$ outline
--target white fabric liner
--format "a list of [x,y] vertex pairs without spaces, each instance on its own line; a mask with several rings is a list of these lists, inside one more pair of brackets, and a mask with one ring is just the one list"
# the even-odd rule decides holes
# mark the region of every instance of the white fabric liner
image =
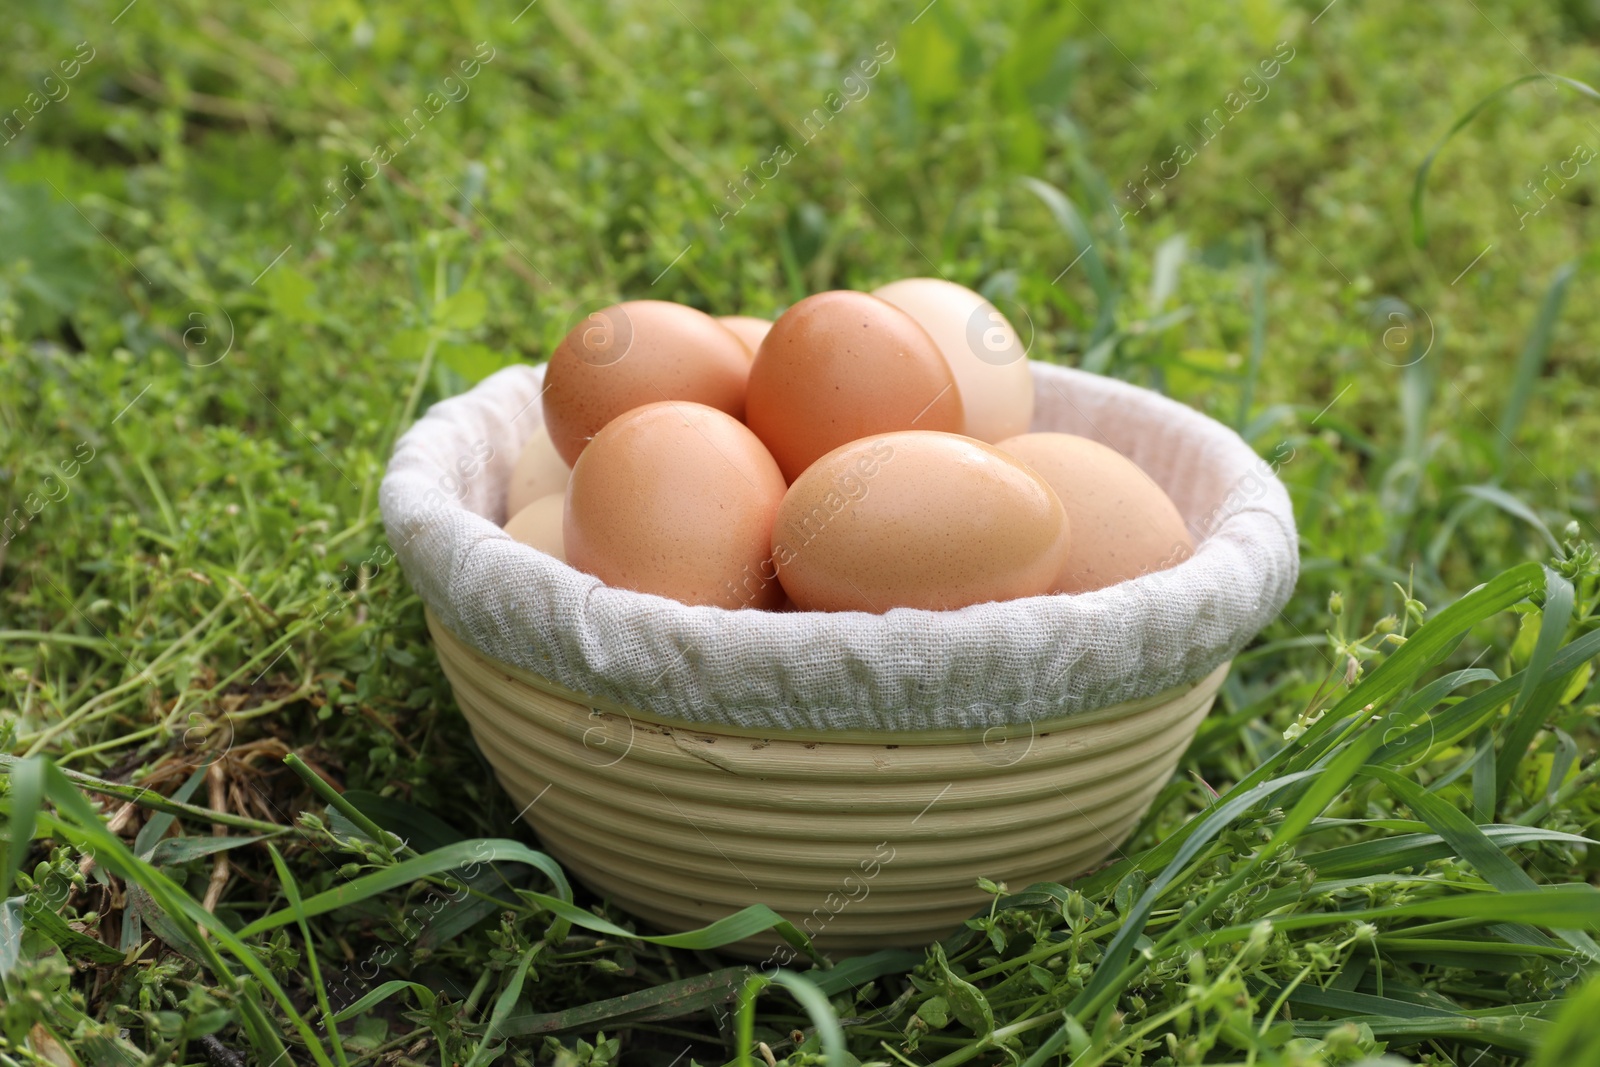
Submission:
[[1087,594],[1039,596],[942,612],[897,608],[884,614],[738,611],[698,606],[611,587],[507,536],[497,524],[505,519],[505,486],[523,443],[541,424],[542,367],[519,365],[499,371],[468,392],[436,404],[399,440],[380,489],[386,531],[412,587],[447,627],[485,654],[584,693],[664,718],[746,731],[979,729],[1048,720],[1149,696],[1199,679],[1242,649],[1282,609],[1298,574],[1297,535],[1288,494],[1270,467],[1232,430],[1178,402],[1117,380],[1034,362],[1037,397],[1033,429],[1077,433],[1109,445],[1133,460],[1170,494],[1198,543],[1194,556],[1174,567]]

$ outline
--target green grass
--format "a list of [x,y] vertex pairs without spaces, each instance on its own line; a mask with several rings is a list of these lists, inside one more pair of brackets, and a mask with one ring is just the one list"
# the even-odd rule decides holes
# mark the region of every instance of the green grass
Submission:
[[[0,1063],[416,1063],[714,1063],[773,1056],[893,1063],[1351,1063],[1381,1055],[1437,1064],[1592,1063],[1596,983],[1600,584],[1595,563],[1600,321],[1592,312],[1595,163],[1573,164],[1578,145],[1600,150],[1600,110],[1583,92],[1541,77],[1502,92],[1442,147],[1420,184],[1427,242],[1417,242],[1413,195],[1428,153],[1484,98],[1536,72],[1595,84],[1598,20],[1585,3],[1303,4],[914,3],[775,8],[728,3],[268,4],[25,4],[0,61],[0,123],[24,107],[0,143],[0,517],[27,515],[0,536],[0,805],[7,827],[0,896]],[[770,314],[807,292],[938,272],[986,291],[1032,333],[1034,354],[1156,387],[1236,427],[1291,486],[1304,568],[1294,601],[1236,664],[1194,746],[1116,862],[1070,886],[996,887],[993,907],[940,944],[756,980],[714,948],[781,920],[759,909],[710,930],[663,940],[565,880],[491,780],[426,642],[420,604],[385,556],[375,493],[392,441],[424,407],[514,360],[538,360],[583,312],[620,296],[674,299],[722,313]],[[329,192],[382,146],[389,157],[372,180]]]

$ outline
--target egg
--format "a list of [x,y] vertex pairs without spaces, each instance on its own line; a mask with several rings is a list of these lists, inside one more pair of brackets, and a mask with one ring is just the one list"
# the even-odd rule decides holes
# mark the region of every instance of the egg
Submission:
[[563,530],[566,492],[562,491],[540,497],[518,510],[504,525],[504,531],[514,539],[565,562]]
[[829,291],[804,298],[779,317],[762,343],[750,371],[745,421],[772,453],[787,480],[794,481],[816,459],[846,443],[867,436],[897,430],[959,431],[963,425],[961,401],[951,370],[932,339],[909,315],[872,295],[850,291]]
[[536,499],[552,494],[564,493],[570,474],[570,467],[557,453],[547,430],[541,426],[523,447],[507,486],[507,514],[514,516]]
[[1031,424],[1034,404],[1034,385],[1023,343],[1006,317],[981,295],[958,284],[940,279],[911,277],[875,289],[872,294],[906,312],[931,336],[952,370],[964,411],[963,434],[991,443],[1026,432]]
[[641,405],[673,399],[704,404],[738,418],[742,417],[750,360],[744,341],[712,317],[693,308],[663,301],[639,300],[612,305],[583,319],[556,347],[546,372],[542,411],[556,450],[563,460],[572,465],[596,433],[616,416]]
[[896,607],[952,609],[985,602],[1038,595],[1050,592],[1069,554],[1070,526],[1061,503],[1044,479],[998,448],[963,436],[942,432],[904,431],[871,436],[835,449],[810,466],[788,489],[778,510],[772,536],[772,555],[782,587],[801,610],[883,612]]
[[568,563],[612,586],[673,598],[686,604],[777,609],[784,597],[770,558],[772,524],[787,487],[776,463],[756,436],[733,416],[709,406],[671,400],[637,407],[607,424],[580,455],[568,486],[563,530]]
[[772,325],[772,321],[748,316],[738,315],[734,316],[720,316],[717,320],[744,342],[752,359]]
[[1076,593],[1091,591],[1177,564],[1193,555],[1193,540],[1180,513],[1162,488],[1137,465],[1113,449],[1084,437],[1060,433],[1030,433],[1001,441],[997,447],[1026,464],[1052,486],[1064,507],[1073,531],[1073,548],[1055,583],[1059,592]]

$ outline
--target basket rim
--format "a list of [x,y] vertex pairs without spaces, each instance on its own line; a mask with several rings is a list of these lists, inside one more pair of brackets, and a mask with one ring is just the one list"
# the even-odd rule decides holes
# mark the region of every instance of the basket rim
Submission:
[[1231,668],[1231,659],[1218,666],[1207,675],[1148,696],[1044,720],[953,729],[901,730],[837,730],[793,729],[753,731],[731,725],[712,724],[669,717],[627,706],[614,700],[579,693],[541,675],[487,655],[444,624],[430,607],[423,608],[430,634],[443,655],[459,656],[482,670],[494,671],[541,694],[599,712],[617,715],[676,734],[760,741],[896,747],[934,747],[997,743],[1111,722],[1170,704],[1200,689],[1210,696],[1219,690]]

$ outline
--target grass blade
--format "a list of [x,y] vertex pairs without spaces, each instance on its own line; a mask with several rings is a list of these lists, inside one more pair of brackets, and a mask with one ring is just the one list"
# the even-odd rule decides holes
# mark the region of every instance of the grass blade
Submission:
[[1464,486],[1461,491],[1468,495],[1491,504],[1510,515],[1530,525],[1542,536],[1553,553],[1560,553],[1560,544],[1544,522],[1531,507],[1517,497],[1497,486],[1489,484]]
[[[74,930],[56,913],[35,903],[31,906],[19,905],[22,922],[50,939],[72,959],[93,964],[106,964],[121,963],[125,957],[124,953],[94,938]],[[11,898],[17,902],[30,898]],[[5,969],[0,966],[0,977]]]
[[1365,1026],[1375,1037],[1388,1038],[1393,1045],[1406,1046],[1434,1040],[1451,1040],[1490,1044],[1526,1055],[1536,1050],[1548,1024],[1539,1019],[1523,1016],[1508,1018],[1470,1018],[1452,1015],[1434,1015],[1425,1017],[1355,1016],[1336,1022],[1298,1022],[1293,1025],[1296,1036],[1314,1037],[1323,1035],[1337,1026],[1348,1025]]
[[[1524,923],[1547,927],[1600,928],[1600,892],[1589,886],[1552,886],[1533,891],[1505,893],[1490,892],[1455,894],[1440,898],[1385,905],[1381,907],[1291,915],[1273,918],[1275,929],[1298,929],[1359,920],[1386,920],[1390,918],[1422,917],[1436,919],[1460,918],[1490,922]],[[1251,926],[1235,926],[1217,930],[1204,935],[1206,939],[1221,942],[1240,939],[1248,934]]]
[[321,978],[315,943],[304,914],[298,884],[276,848],[269,843],[267,849],[283,890],[289,900],[305,946],[303,958],[309,971],[310,982],[320,1008],[325,1028],[333,1048],[334,1055],[341,1067],[349,1067],[327,996],[326,987]]
[[500,1034],[500,1028],[513,1009],[519,997],[529,968],[538,951],[537,947],[525,954],[505,987],[497,998],[483,1036],[474,1050],[465,1067],[477,1067],[481,1064],[490,1062],[497,1057],[497,1050],[492,1047],[492,1043]]
[[288,766],[332,809],[337,811],[355,825],[381,849],[387,854],[391,849],[389,837],[374,821],[352,803],[347,800],[325,780],[292,752],[283,757],[283,762]]
[[1476,757],[1470,763],[1472,777],[1471,786],[1474,819],[1483,824],[1493,821],[1496,805],[1496,754],[1492,732],[1486,732],[1480,741]]
[[1147,304],[1147,314],[1151,317],[1161,315],[1176,289],[1179,273],[1187,254],[1187,240],[1182,233],[1165,239],[1158,247],[1154,259],[1150,289]]
[[1036,178],[1023,177],[1023,185],[1042,201],[1060,226],[1076,245],[1078,255],[1082,256],[1098,305],[1095,327],[1086,350],[1108,337],[1115,327],[1116,293],[1093,235],[1081,213],[1066,194],[1054,186]]
[[[1470,668],[1450,673],[1429,683],[1406,700],[1397,717],[1409,724],[1420,718],[1458,688],[1481,681],[1498,682],[1500,678],[1490,670]],[[1421,727],[1408,725],[1396,743],[1399,758],[1417,759],[1418,752],[1432,746],[1430,729],[1430,741],[1423,741]],[[1318,762],[1325,762],[1335,750],[1330,748]],[[1385,744],[1378,751],[1385,751],[1389,746]],[[1376,762],[1379,755],[1375,752],[1373,757]],[[1390,731],[1386,731],[1385,737],[1389,736]]]
[[[172,813],[161,811],[150,817],[135,837],[134,851],[141,858],[149,860],[153,851],[166,835],[177,818]],[[187,803],[205,777],[208,767],[200,767],[173,793],[171,799],[178,803]]]
[[1560,647],[1572,618],[1575,596],[1573,584],[1546,566],[1545,570],[1545,602],[1539,630],[1522,685],[1511,709],[1495,780],[1496,806],[1503,803],[1512,778],[1530,743],[1542,725],[1546,713],[1559,693],[1559,687],[1545,688],[1538,699],[1534,699],[1545,673]]
[[[1396,651],[1334,705],[1330,711],[1301,737],[1299,750],[1291,743],[1244,780],[1248,781],[1284,763],[1294,770],[1317,761],[1326,749],[1339,740],[1328,736],[1343,722],[1347,734],[1368,724],[1371,713],[1364,710],[1368,705],[1378,708],[1411,684],[1422,671],[1441,662],[1473,627],[1524,599],[1544,586],[1543,569],[1530,561],[1511,568],[1444,609],[1425,623]],[[1404,727],[1405,723],[1393,722],[1387,728]]]
[[1266,287],[1267,265],[1263,238],[1259,229],[1253,229],[1251,235],[1252,265],[1250,351],[1241,386],[1238,410],[1235,421],[1235,429],[1243,433],[1254,399],[1254,393],[1264,355],[1266,335],[1266,310],[1267,302]]
[[1548,807],[1555,804],[1560,785],[1564,782],[1570,769],[1577,763],[1580,753],[1577,743],[1566,731],[1556,728],[1552,731],[1556,739],[1556,746],[1553,754],[1543,801]]
[[[480,839],[447,846],[358,878],[304,900],[303,911],[307,918],[352,905],[428,876],[489,862],[508,861],[533,865],[550,876],[563,896],[559,898],[523,889],[517,893],[575,926],[605,935],[672,947],[692,949],[718,948],[772,929],[794,947],[814,956],[808,937],[765,905],[754,905],[699,929],[673,935],[644,935],[629,931],[571,903],[571,890],[561,869],[550,857],[509,839]],[[252,922],[238,932],[240,937],[249,937],[296,921],[293,909],[280,909]]]
[[44,792],[43,765],[40,761],[30,760],[16,763],[10,773],[10,791],[7,798],[9,810],[4,843],[3,864],[0,868],[0,898],[8,897],[31,845]]
[[[285,828],[279,824],[235,815],[189,804],[176,802],[139,786],[117,783],[66,768],[56,767],[53,771],[75,787],[85,792],[114,797],[153,811],[164,812],[193,819],[205,825],[218,824],[234,829],[270,834],[280,833]],[[0,751],[0,773],[13,774],[26,763],[25,759]]]
[[153,866],[162,867],[178,865],[194,860],[265,840],[264,836],[245,837],[187,837],[167,838],[159,841],[146,858]]
[[[367,791],[350,789],[341,794],[342,798],[367,816],[380,828],[399,837],[417,852],[425,852],[464,840],[466,836],[429,811],[416,805]],[[334,809],[332,813],[343,819],[342,809]],[[337,831],[338,819],[333,822]]]
[[[1436,834],[1402,834],[1304,854],[1300,858],[1324,877],[1335,878],[1364,876],[1417,866],[1453,855],[1450,843]],[[1589,839],[1557,831],[1507,824],[1481,827],[1481,831],[1496,848],[1509,848],[1543,841],[1576,845],[1594,845]]]
[[1507,452],[1515,438],[1534,386],[1542,373],[1555,325],[1561,313],[1568,288],[1578,268],[1578,262],[1569,262],[1558,268],[1542,301],[1532,330],[1521,353],[1509,394],[1498,425],[1500,431],[1497,442],[1499,461],[1503,470]]
[[[1362,772],[1384,783],[1391,793],[1425,821],[1468,863],[1489,883],[1503,892],[1540,891],[1539,887],[1529,875],[1500,850],[1471,819],[1437,795],[1426,792],[1412,782],[1384,768],[1370,767]],[[1600,961],[1600,947],[1583,932],[1557,930],[1558,935],[1593,960]]]
[[1539,1067],[1571,1067],[1576,1064],[1589,1064],[1600,1062],[1600,1028],[1595,1027],[1595,1020],[1600,1017],[1600,973],[1591,977],[1567,1001],[1547,1032],[1536,1062]]
[[755,1003],[761,990],[772,984],[784,986],[807,1013],[815,1028],[826,1062],[833,1064],[847,1063],[844,1038],[837,1016],[827,998],[817,986],[806,978],[793,972],[779,970],[770,976],[757,975],[750,977],[740,992],[736,1023],[737,1063],[743,1067],[756,1063],[752,1057]]
[[435,912],[416,939],[417,948],[432,949],[450,941],[501,909],[506,903],[493,895],[499,887],[514,891],[523,884],[531,872],[525,867],[517,864],[505,864],[492,867],[474,878],[461,880],[466,892]]
[[573,1031],[585,1031],[640,1022],[659,1021],[693,1013],[725,1002],[737,995],[742,981],[750,972],[749,966],[725,968],[665,983],[624,995],[593,1002],[559,1012],[515,1014],[505,1019],[497,1033],[507,1038]]
[[1452,138],[1470,123],[1491,104],[1517,87],[1536,80],[1546,80],[1550,83],[1564,85],[1596,102],[1600,102],[1600,92],[1583,82],[1559,75],[1540,73],[1520,77],[1495,90],[1481,100],[1461,116],[1432,148],[1419,166],[1414,179],[1411,201],[1413,239],[1418,248],[1426,247],[1427,237],[1424,221],[1423,206],[1427,176],[1439,154]]
[[[1336,989],[1325,989],[1314,986],[1301,985],[1287,996],[1289,1002],[1345,1015],[1386,1015],[1399,1018],[1422,1018],[1435,1017],[1441,1014],[1439,1008],[1420,1005],[1388,997]],[[1278,989],[1263,984],[1263,991],[1269,994],[1278,993]],[[1449,1014],[1464,1015],[1460,1011]]]
[[[481,839],[447,846],[354,879],[306,899],[302,905],[308,918],[354,904],[429,876],[498,861],[524,863],[542,870],[553,882],[564,903],[571,900],[571,890],[564,873],[552,858],[510,839]],[[250,923],[240,931],[240,936],[248,937],[295,921],[292,909],[280,909]]]
[[[724,968],[562,1011],[546,1013],[519,1013],[507,1018],[498,1033],[508,1038],[586,1030],[676,1018],[725,1003],[738,995],[741,981],[751,973],[750,965]],[[826,997],[853,990],[887,974],[905,973],[924,961],[924,953],[893,949],[850,958],[833,967],[808,972],[806,979]]]
[[[1513,699],[1525,681],[1525,672],[1518,673],[1432,717],[1428,725],[1429,746],[1436,751],[1473,732],[1505,703]],[[1565,645],[1550,662],[1543,685],[1556,687],[1559,694],[1568,677],[1600,653],[1600,630],[1595,630]],[[1373,757],[1372,764],[1380,764],[1413,760],[1418,749],[1406,736],[1388,743]]]
[[329,1018],[330,1023],[343,1022],[358,1016],[394,994],[406,990],[412,990],[425,1008],[431,1008],[435,999],[433,991],[419,983],[402,980],[390,980],[383,983]]

